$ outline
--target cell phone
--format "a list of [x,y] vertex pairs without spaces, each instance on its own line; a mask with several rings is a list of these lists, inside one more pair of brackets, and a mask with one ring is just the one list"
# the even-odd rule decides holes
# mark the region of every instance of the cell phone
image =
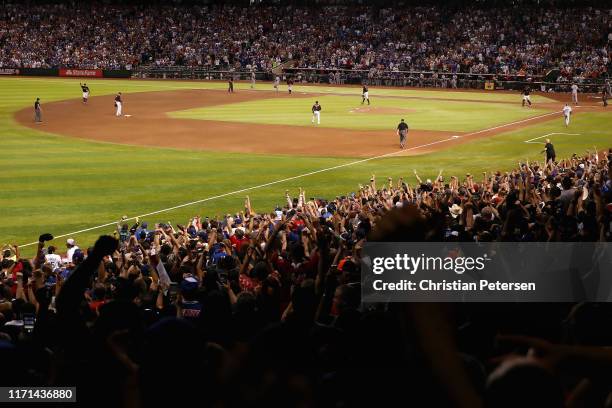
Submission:
[[33,330],[35,325],[36,319],[34,314],[32,313],[25,313],[23,316],[24,328],[26,332],[31,333]]
[[228,281],[228,277],[226,273],[221,273],[218,275],[219,281],[222,285],[226,285]]
[[171,298],[176,298],[176,297],[178,293],[178,283],[174,282],[171,282],[170,285],[168,293]]

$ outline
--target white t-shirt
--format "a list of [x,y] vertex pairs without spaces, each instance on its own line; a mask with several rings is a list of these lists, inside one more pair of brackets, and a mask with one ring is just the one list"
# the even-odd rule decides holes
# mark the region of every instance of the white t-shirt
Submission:
[[572,111],[572,108],[569,106],[564,106],[563,111],[564,116],[569,116]]
[[571,90],[572,88],[572,93],[576,93],[578,92],[578,88],[577,85],[573,84],[575,85],[572,85]]
[[67,255],[66,259],[67,257],[68,262],[72,262],[72,258],[74,254],[75,251],[79,249],[79,247],[78,246],[74,246],[69,249],[68,248]]
[[45,262],[50,264],[52,268],[52,270],[54,270],[60,267],[62,262],[61,257],[60,255],[56,254],[49,254],[45,255]]

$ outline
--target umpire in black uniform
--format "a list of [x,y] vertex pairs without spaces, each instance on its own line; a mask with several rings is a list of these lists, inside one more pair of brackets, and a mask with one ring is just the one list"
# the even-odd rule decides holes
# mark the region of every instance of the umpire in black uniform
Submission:
[[401,119],[401,120],[397,127],[397,135],[399,136],[400,144],[400,148],[403,149],[405,148],[405,145],[409,128],[407,124],[404,120],[405,119]]

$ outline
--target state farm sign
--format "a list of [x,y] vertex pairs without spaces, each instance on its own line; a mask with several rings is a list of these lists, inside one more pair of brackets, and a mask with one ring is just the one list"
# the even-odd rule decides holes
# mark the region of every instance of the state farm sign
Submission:
[[98,69],[59,69],[59,76],[64,77],[103,77],[103,71]]

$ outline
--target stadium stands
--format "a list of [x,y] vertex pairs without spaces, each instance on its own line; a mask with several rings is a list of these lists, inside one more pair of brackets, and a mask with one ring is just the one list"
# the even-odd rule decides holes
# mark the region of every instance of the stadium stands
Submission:
[[612,16],[606,8],[533,7],[519,3],[501,8],[481,7],[459,2],[456,7],[405,7],[399,12],[390,8],[377,9],[360,6],[323,6],[309,8],[283,5],[250,7],[222,6],[197,6],[129,5],[98,2],[80,2],[74,7],[67,4],[42,4],[20,2],[4,4],[0,16],[0,67],[133,69],[138,66],[170,67],[175,66],[205,67],[211,69],[268,71],[283,62],[301,68],[334,68],[371,70],[373,76],[378,71],[427,71],[517,75],[541,75],[554,68],[560,70],[560,76],[566,80],[599,78],[609,73]]

